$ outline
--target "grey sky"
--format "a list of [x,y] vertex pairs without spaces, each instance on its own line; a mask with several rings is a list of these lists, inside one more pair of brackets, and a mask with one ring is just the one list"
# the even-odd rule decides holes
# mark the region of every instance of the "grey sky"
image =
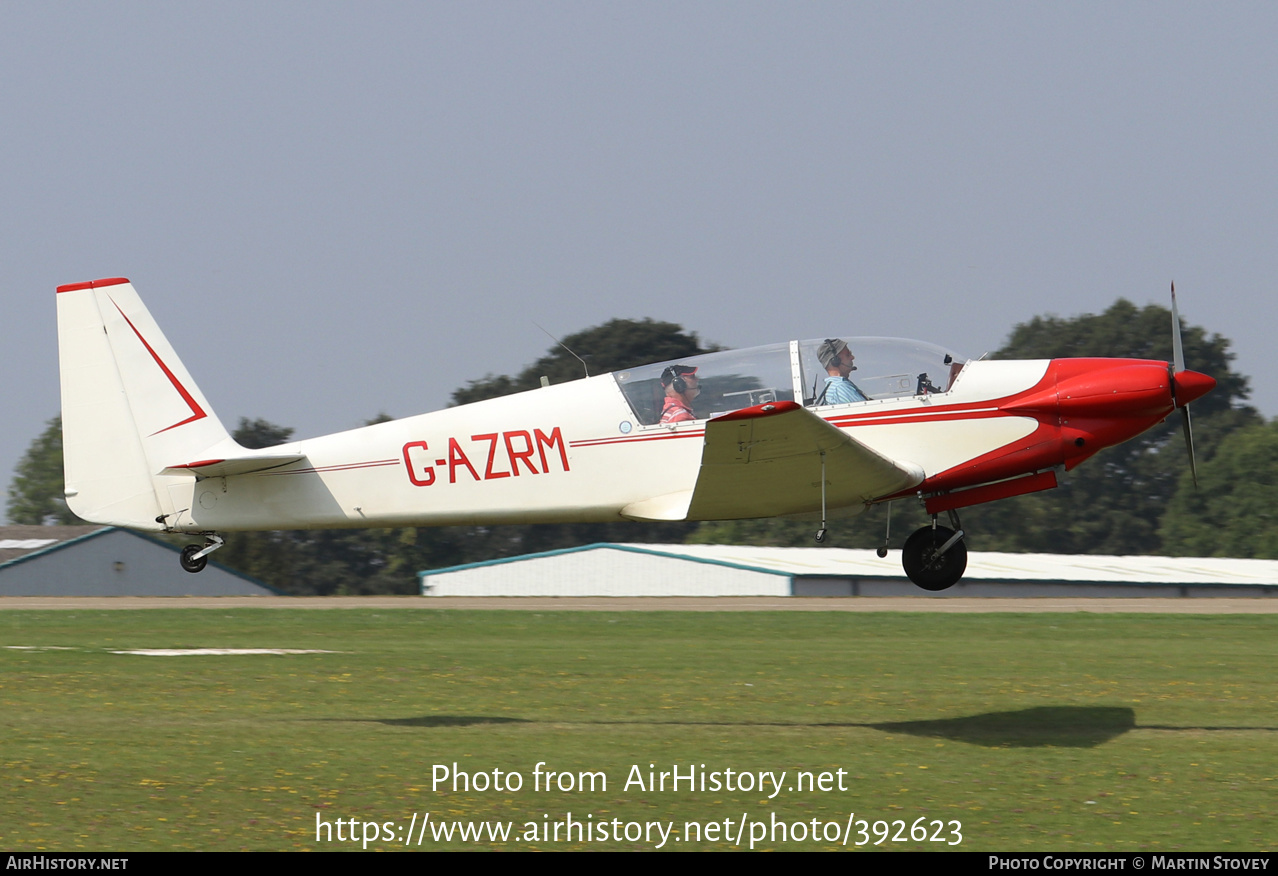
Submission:
[[1278,51],[1278,4],[1141,3],[154,3],[4,3],[0,8],[0,265],[5,317],[0,323],[5,416],[0,426],[0,481],[58,407],[54,286],[109,276],[129,276],[226,424],[248,415],[295,427],[299,438],[352,427],[382,411],[401,417],[437,408],[468,379],[521,369],[550,345],[534,321],[560,336],[618,316],[671,319],[722,345],[743,346],[836,333],[921,337],[975,356],[1001,345],[1012,325],[1038,314],[1100,312],[1118,298],[1163,303],[1174,278],[1186,319],[1230,338],[1262,412],[1278,414],[1278,392],[1264,368],[1278,311],[1270,286],[1278,271]]

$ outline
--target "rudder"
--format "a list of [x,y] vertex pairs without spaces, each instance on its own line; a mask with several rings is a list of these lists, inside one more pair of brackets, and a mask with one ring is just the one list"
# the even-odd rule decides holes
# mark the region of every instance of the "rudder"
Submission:
[[166,528],[158,520],[181,510],[173,507],[169,487],[174,478],[158,474],[166,467],[197,459],[215,448],[235,445],[127,279],[113,278],[58,287],[58,321],[62,403],[64,470],[68,505],[74,513],[88,521],[155,530]]

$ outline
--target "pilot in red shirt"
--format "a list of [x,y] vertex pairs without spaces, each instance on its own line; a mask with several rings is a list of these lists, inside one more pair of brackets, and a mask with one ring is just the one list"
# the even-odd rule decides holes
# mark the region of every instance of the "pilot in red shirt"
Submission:
[[665,396],[660,423],[665,424],[696,420],[692,407],[692,402],[700,392],[696,367],[684,365],[672,365],[663,370],[660,380],[665,392]]

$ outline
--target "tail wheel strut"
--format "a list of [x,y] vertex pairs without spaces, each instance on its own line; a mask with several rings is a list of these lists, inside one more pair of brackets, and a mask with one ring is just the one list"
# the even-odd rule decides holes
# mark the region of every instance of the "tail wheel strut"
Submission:
[[180,563],[183,570],[192,573],[198,573],[207,566],[207,555],[225,545],[224,539],[215,533],[205,533],[205,545],[192,544],[185,546],[180,553]]

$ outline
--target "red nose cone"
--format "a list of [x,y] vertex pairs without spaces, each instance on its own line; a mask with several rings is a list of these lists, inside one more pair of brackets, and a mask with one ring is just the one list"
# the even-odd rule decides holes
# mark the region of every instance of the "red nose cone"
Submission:
[[1175,386],[1175,402],[1178,407],[1183,407],[1211,391],[1218,384],[1215,379],[1207,375],[1189,370],[1174,373],[1173,378]]

